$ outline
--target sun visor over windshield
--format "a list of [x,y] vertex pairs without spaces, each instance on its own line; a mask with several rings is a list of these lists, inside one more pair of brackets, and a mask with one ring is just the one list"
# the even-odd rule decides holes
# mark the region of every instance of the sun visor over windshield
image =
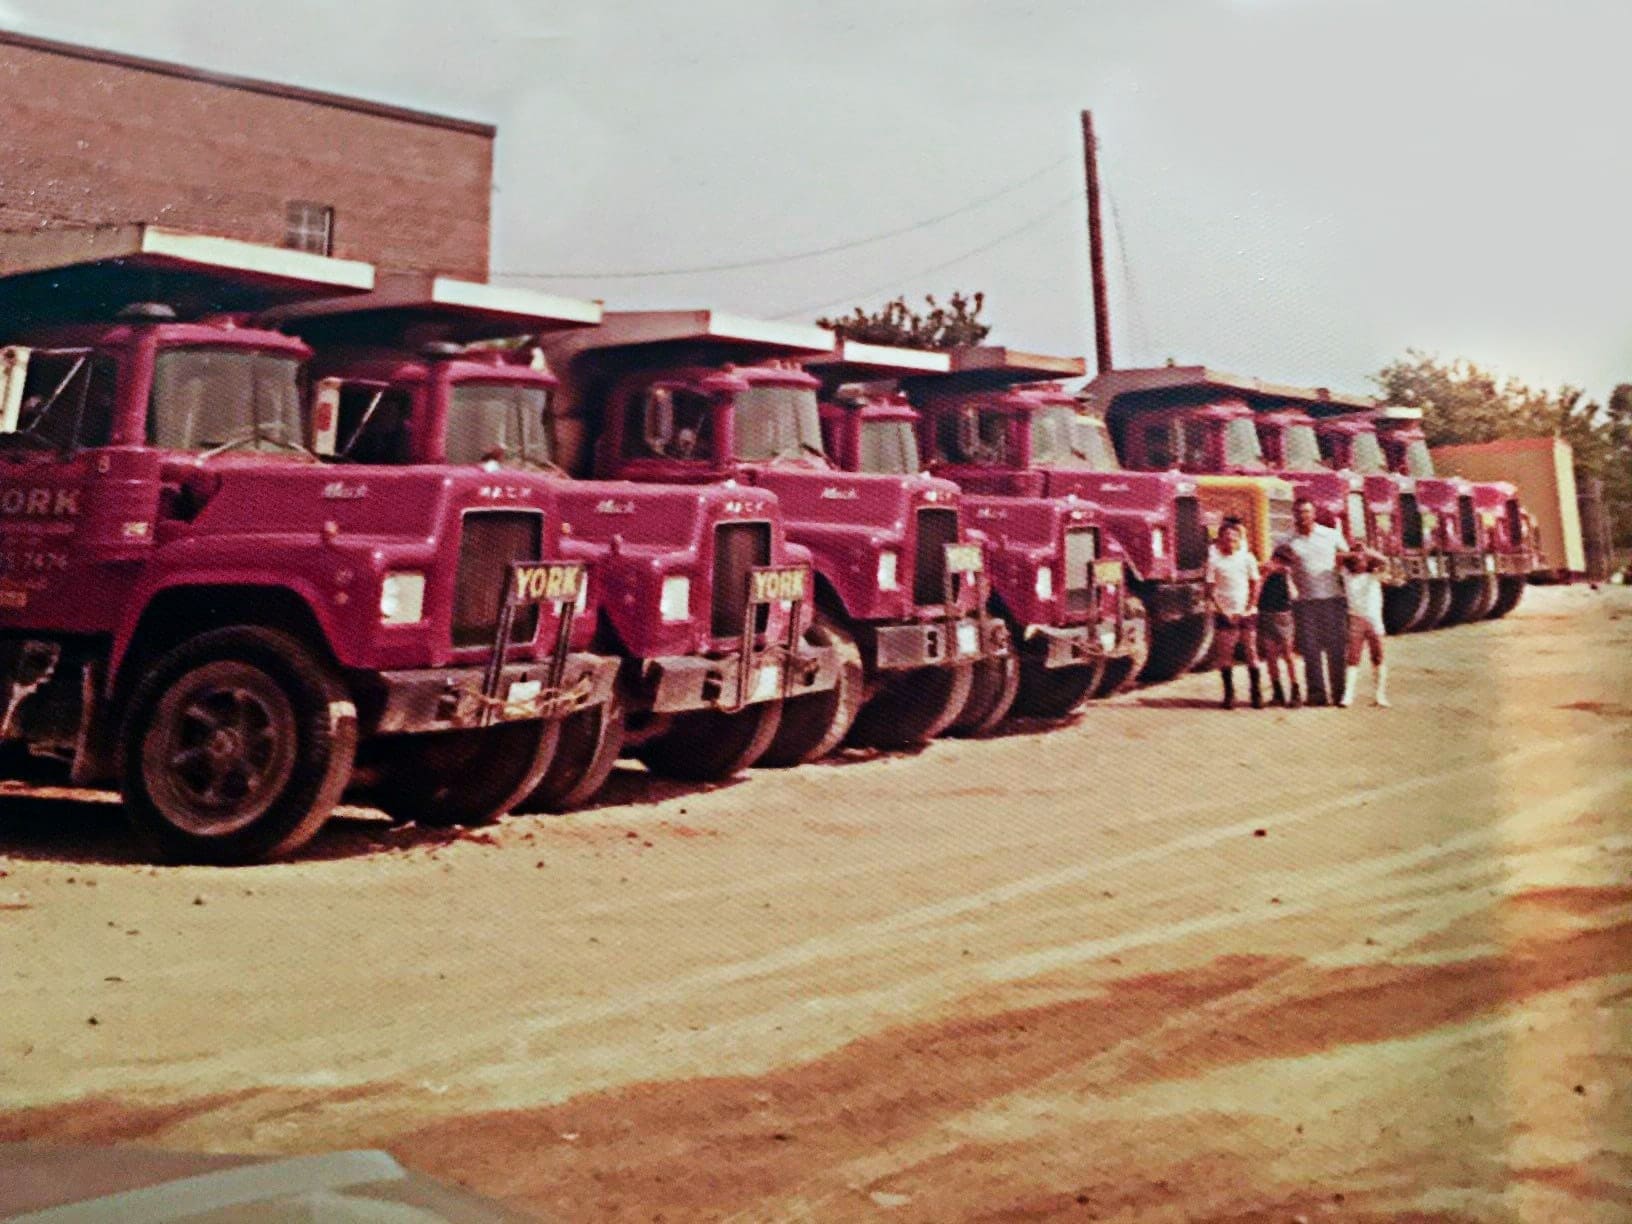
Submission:
[[373,288],[375,273],[371,264],[147,225],[122,225],[0,233],[0,324],[109,320],[138,302],[169,306],[181,319],[216,313],[257,311],[288,302],[361,293]]

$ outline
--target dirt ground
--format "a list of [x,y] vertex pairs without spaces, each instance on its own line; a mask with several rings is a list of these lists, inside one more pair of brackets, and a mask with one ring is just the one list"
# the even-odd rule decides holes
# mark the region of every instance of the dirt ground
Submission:
[[1093,707],[1072,726],[751,777],[703,793],[620,771],[603,806],[564,818],[517,818],[466,837],[432,836],[358,812],[334,822],[304,861],[250,869],[153,868],[136,861],[110,796],[51,799],[0,788],[0,1139],[140,1143],[157,1147],[271,1153],[379,1145],[413,1167],[558,1220],[1612,1221],[1632,1217],[1632,590],[1535,589],[1508,620],[1391,640],[1395,708],[1224,713],[1212,707],[1217,680],[1200,676]]

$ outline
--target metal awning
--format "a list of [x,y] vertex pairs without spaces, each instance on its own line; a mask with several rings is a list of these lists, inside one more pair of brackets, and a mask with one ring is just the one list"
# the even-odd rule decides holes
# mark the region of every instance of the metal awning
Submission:
[[260,322],[317,342],[383,344],[422,343],[433,340],[461,343],[508,337],[531,336],[561,329],[592,326],[602,321],[603,307],[597,302],[429,274],[382,273],[373,292],[346,297],[307,301],[276,307],[260,315]]
[[774,357],[804,357],[833,352],[835,337],[830,331],[811,325],[762,320],[710,310],[608,312],[599,327],[583,329],[546,340],[545,353],[559,367],[583,359],[623,363],[654,364],[717,364],[727,362],[752,362]]
[[908,376],[934,376],[947,374],[951,368],[951,356],[945,352],[880,345],[845,339],[840,341],[833,353],[808,359],[803,364],[807,371],[822,381],[824,389],[830,391],[844,385],[876,382]]
[[1333,391],[1328,388],[1280,384],[1201,366],[1167,366],[1113,370],[1095,377],[1083,390],[1083,396],[1092,408],[1109,413],[1134,396],[1142,403],[1170,407],[1227,397],[1243,400],[1257,411],[1296,408],[1318,417],[1376,409],[1377,402],[1369,397]]
[[159,302],[173,307],[182,318],[214,313],[255,311],[286,302],[366,292],[375,284],[374,266],[366,263],[142,224],[61,228],[0,233],[0,328],[39,321],[97,321],[111,318],[123,308],[137,302]]

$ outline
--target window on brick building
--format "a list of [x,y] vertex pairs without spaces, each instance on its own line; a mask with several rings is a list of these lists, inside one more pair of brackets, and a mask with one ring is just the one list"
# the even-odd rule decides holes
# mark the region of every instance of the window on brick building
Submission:
[[332,206],[306,201],[292,201],[287,205],[285,246],[293,249],[324,255],[332,254],[334,211]]

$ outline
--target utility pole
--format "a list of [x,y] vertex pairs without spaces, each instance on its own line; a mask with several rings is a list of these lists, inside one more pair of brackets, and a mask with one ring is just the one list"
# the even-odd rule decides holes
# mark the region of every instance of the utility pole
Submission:
[[1091,112],[1085,109],[1081,114],[1086,185],[1088,233],[1096,364],[1097,372],[1104,373],[1112,370],[1112,356],[1108,297],[1106,287],[1096,143]]

